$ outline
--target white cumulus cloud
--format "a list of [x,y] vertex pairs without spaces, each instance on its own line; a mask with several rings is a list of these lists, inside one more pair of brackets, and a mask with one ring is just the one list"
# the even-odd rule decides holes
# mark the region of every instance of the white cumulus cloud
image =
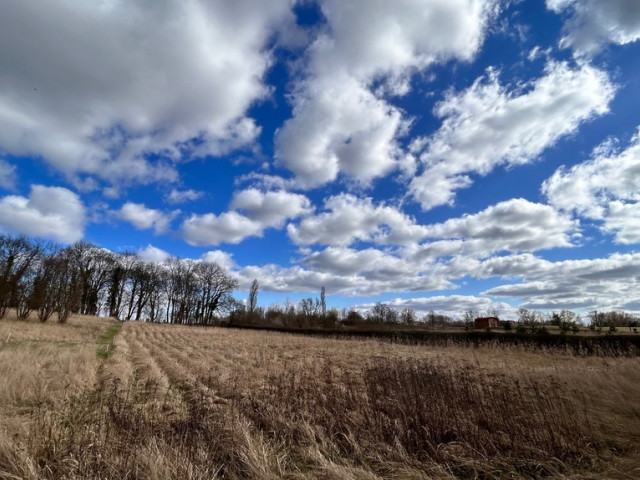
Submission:
[[153,229],[156,234],[160,234],[166,232],[170,223],[180,212],[177,210],[170,213],[166,213],[160,210],[148,208],[145,205],[132,202],[126,202],[119,211],[114,212],[117,217],[130,223],[136,228],[141,230],[148,229]]
[[304,195],[292,193],[281,190],[263,192],[255,188],[249,188],[240,191],[235,194],[231,203],[231,207],[237,210],[244,211],[250,219],[259,223],[265,227],[281,227],[286,220],[300,216],[311,212],[311,202]]
[[488,21],[497,8],[498,2],[493,0],[402,0],[391,2],[384,0],[324,0],[320,5],[327,22],[326,28],[308,49],[303,79],[298,80],[292,92],[293,115],[276,134],[276,157],[286,167],[295,173],[299,186],[315,187],[336,179],[341,172],[363,183],[386,174],[398,165],[402,158],[396,139],[405,133],[410,121],[401,111],[386,100],[385,96],[406,94],[410,89],[410,75],[436,62],[452,59],[470,60],[478,50],[482,42]]
[[359,250],[342,247],[329,247],[321,251],[311,253],[304,258],[301,263],[311,269],[316,271],[329,272],[342,275],[364,275],[370,280],[386,280],[418,274],[422,270],[417,263],[408,261],[402,258],[374,248]]
[[407,243],[419,240],[425,236],[425,228],[416,224],[415,220],[394,207],[382,204],[376,206],[371,198],[360,198],[350,194],[339,194],[325,200],[324,207],[326,211],[319,214],[305,217],[299,224],[289,224],[287,229],[290,238],[297,244],[304,245],[317,244],[345,246],[359,240],[381,244],[398,243]]
[[586,64],[573,69],[566,63],[548,62],[544,76],[511,90],[500,84],[497,72],[493,71],[477,80],[466,91],[449,93],[435,108],[435,114],[443,120],[442,126],[431,137],[415,142],[426,146],[420,157],[424,170],[411,181],[410,191],[425,210],[454,201],[456,190],[470,186],[472,182],[471,174],[486,175],[498,166],[524,164],[535,160],[544,150],[557,142],[560,138],[576,131],[580,125],[596,116],[606,113],[615,90],[606,73]]
[[161,263],[167,260],[171,255],[167,252],[161,249],[149,244],[145,248],[141,249],[136,252],[137,256],[146,262],[157,263]]
[[0,149],[13,154],[40,156],[49,164],[77,182],[86,182],[86,175],[109,183],[171,181],[178,177],[172,163],[186,156],[220,155],[251,143],[259,132],[259,127],[245,113],[252,103],[270,94],[262,79],[272,60],[266,45],[276,30],[293,22],[292,1],[239,0],[232,2],[220,2],[169,0],[158,2],[113,1],[93,2],[23,0],[3,5],[0,21],[0,55],[4,69],[0,79]]
[[568,260],[554,262],[531,256],[514,256],[487,260],[478,270],[480,277],[497,275],[508,277],[518,277],[522,279],[522,283],[512,283],[499,286],[487,290],[482,294],[494,297],[508,297],[525,299],[527,307],[545,309],[576,309],[584,311],[595,309],[619,309],[639,312],[640,298],[640,254],[636,253],[626,254],[614,253],[604,258]]
[[349,296],[370,295],[376,295],[393,291],[423,291],[440,290],[454,287],[451,283],[446,280],[430,274],[418,275],[398,275],[388,276],[378,275],[373,279],[372,271],[353,274],[319,270],[299,266],[285,267],[272,264],[258,266],[247,266],[237,271],[241,279],[259,279],[261,288],[267,291],[284,292],[319,292],[323,285],[329,294],[337,294]]
[[6,190],[12,190],[15,188],[16,178],[17,178],[15,165],[10,164],[4,160],[0,159],[0,188],[4,188]]
[[182,203],[190,201],[194,201],[200,199],[204,194],[204,192],[198,191],[192,189],[182,190],[172,189],[166,198],[169,203],[176,204]]
[[450,219],[442,223],[427,226],[427,236],[431,238],[456,239],[475,241],[474,248],[484,253],[499,251],[532,251],[555,247],[571,247],[570,235],[577,225],[572,219],[557,212],[553,207],[518,198],[493,205],[478,213]]
[[183,222],[182,227],[182,234],[184,239],[189,243],[193,245],[217,245],[223,243],[237,244],[246,238],[252,236],[259,236],[263,233],[259,224],[240,214],[234,211],[229,211],[218,215],[211,213],[199,215],[194,214]]
[[617,151],[609,141],[595,150],[591,159],[570,168],[561,167],[544,183],[542,189],[551,204],[560,209],[576,212],[580,216],[600,221],[604,230],[615,234],[615,238],[618,243],[629,244],[640,242],[640,128],[627,147],[621,151]]
[[[464,312],[473,311],[481,313],[497,311],[500,316],[505,318],[514,316],[514,309],[506,303],[502,302],[496,302],[488,298],[466,295],[450,295],[446,296],[440,295],[440,296],[409,298],[397,298],[384,303],[398,310],[409,308],[413,309],[420,318],[432,311],[436,313],[449,316],[455,319],[459,319],[463,316]],[[358,310],[362,311],[371,309],[375,304],[370,303],[368,304],[361,304],[353,306]]]
[[237,266],[231,254],[227,252],[220,250],[212,250],[207,252],[201,256],[200,260],[208,262],[213,262],[228,270],[232,270],[237,267]]
[[283,190],[263,192],[254,188],[249,188],[236,193],[231,203],[232,209],[219,215],[211,213],[199,215],[195,214],[183,222],[182,229],[183,238],[189,243],[195,245],[217,245],[223,243],[238,243],[248,237],[255,236],[262,236],[265,229],[281,227],[286,220],[300,216],[310,211],[310,201],[303,195],[287,192]]
[[609,43],[623,45],[638,41],[640,37],[640,2],[632,0],[547,0],[547,8],[557,13],[567,13],[568,17],[564,29],[564,36],[560,42],[560,46],[572,48],[580,55],[591,55],[598,52],[605,45]]
[[0,228],[9,232],[50,239],[66,243],[71,243],[82,239],[86,222],[86,213],[84,205],[78,195],[68,189],[60,187],[49,187],[41,185],[32,185],[29,197],[25,197],[14,195],[6,196],[0,199]]

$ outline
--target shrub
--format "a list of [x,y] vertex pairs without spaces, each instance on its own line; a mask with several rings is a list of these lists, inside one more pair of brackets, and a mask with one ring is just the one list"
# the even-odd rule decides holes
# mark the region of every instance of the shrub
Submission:
[[539,335],[547,335],[550,333],[548,329],[544,326],[541,326],[536,329],[536,334]]

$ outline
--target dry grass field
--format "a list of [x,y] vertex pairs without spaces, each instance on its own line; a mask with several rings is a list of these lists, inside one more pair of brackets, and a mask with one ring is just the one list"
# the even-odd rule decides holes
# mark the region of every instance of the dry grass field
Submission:
[[191,479],[312,479],[585,478],[640,479],[640,360],[636,358],[589,358],[508,348],[435,347],[400,345],[378,340],[329,339],[259,331],[126,323],[115,339],[115,348],[107,356],[104,345],[115,323],[108,319],[72,318],[67,325],[21,322],[11,318],[0,321],[0,478]]

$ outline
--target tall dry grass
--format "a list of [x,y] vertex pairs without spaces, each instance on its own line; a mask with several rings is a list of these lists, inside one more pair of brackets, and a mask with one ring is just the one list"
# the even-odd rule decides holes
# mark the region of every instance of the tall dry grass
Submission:
[[0,443],[15,442],[26,437],[29,433],[32,413],[38,408],[47,408],[54,411],[62,408],[68,398],[94,387],[99,362],[96,353],[100,336],[114,324],[113,320],[73,316],[66,325],[51,323],[42,324],[35,318],[18,320],[12,311],[0,323]]
[[31,434],[16,441],[0,444],[0,478],[154,478],[296,479],[469,478],[638,478],[640,417],[640,366],[637,358],[583,358],[524,349],[487,347],[474,349],[399,345],[377,340],[347,340],[314,338],[278,333],[126,323],[115,341],[115,352],[99,366],[94,387],[81,391],[53,409],[45,401],[32,408]]

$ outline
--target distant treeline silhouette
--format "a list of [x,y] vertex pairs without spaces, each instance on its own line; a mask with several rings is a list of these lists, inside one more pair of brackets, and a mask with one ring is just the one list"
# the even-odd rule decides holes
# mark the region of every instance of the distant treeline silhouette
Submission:
[[45,322],[55,314],[60,323],[66,322],[70,314],[107,315],[123,320],[138,320],[184,324],[210,325],[237,307],[231,294],[237,286],[237,281],[223,268],[214,262],[187,260],[171,257],[161,263],[145,262],[134,253],[115,253],[86,242],[80,242],[64,247],[19,236],[0,235],[0,319],[6,315],[9,309],[15,309],[18,317],[25,320],[35,311],[40,321]]

